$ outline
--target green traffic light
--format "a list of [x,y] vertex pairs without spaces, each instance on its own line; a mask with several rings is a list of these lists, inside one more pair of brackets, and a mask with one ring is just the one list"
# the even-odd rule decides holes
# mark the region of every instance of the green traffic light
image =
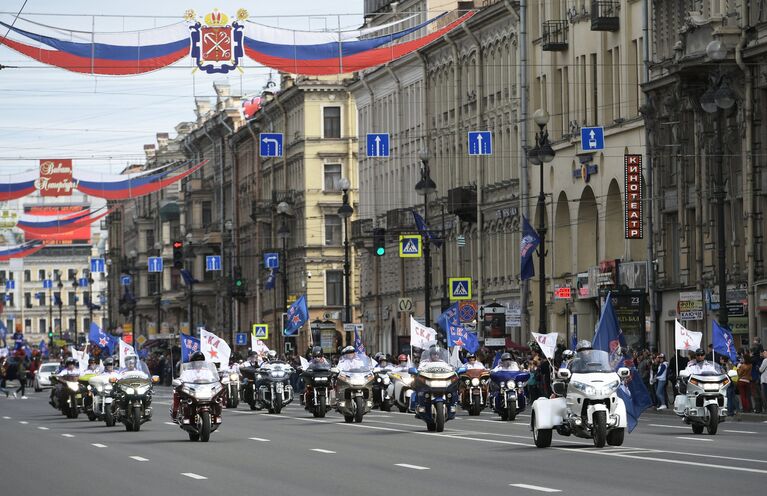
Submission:
[[236,286],[239,287],[243,286],[243,281],[241,280],[236,280],[235,283]]
[[377,247],[376,251],[376,255],[379,256],[383,256],[385,253],[385,248],[383,247]]

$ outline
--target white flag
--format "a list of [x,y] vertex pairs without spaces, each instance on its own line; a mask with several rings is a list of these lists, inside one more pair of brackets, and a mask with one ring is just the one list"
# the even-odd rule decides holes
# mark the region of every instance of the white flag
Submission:
[[699,348],[702,338],[702,332],[691,331],[687,329],[677,320],[675,322],[675,349],[680,350],[689,350],[693,351]]
[[463,365],[460,359],[460,355],[461,346],[454,346],[449,359],[449,363],[452,367],[457,368]]
[[305,358],[304,357],[299,355],[300,362],[301,364],[301,368],[304,370],[306,370],[310,365],[309,361]]
[[411,347],[417,347],[423,349],[427,349],[431,343],[436,342],[436,331],[419,323],[412,316],[410,317],[411,327]]
[[199,329],[200,337],[200,343],[201,351],[205,356],[206,360],[212,362],[218,362],[223,368],[228,367],[231,350],[228,344],[222,339],[202,328]]
[[135,349],[134,351],[133,347],[126,343],[121,339],[119,339],[119,359],[121,367],[125,367],[125,359],[129,356],[136,356]]
[[543,352],[547,359],[553,359],[555,354],[557,343],[558,333],[552,333],[544,334],[532,332],[531,333]]
[[78,351],[75,347],[70,345],[70,350],[72,357],[78,360],[78,366],[80,371],[85,371],[88,366],[88,357],[86,351]]
[[270,351],[268,347],[263,340],[260,340],[251,334],[251,350],[257,354],[261,356],[265,355]]

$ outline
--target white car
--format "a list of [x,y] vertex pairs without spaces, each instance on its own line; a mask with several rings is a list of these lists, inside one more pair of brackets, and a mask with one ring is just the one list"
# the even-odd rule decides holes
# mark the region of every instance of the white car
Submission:
[[50,376],[55,373],[59,366],[59,362],[49,362],[41,365],[36,374],[35,373],[34,385],[34,389],[36,392],[40,392],[44,389],[51,388]]

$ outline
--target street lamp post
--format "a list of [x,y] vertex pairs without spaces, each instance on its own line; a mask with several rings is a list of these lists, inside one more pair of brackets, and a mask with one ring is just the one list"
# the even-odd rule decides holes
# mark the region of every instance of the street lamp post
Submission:
[[[718,111],[730,109],[735,103],[735,97],[725,77],[720,73],[711,77],[711,83],[700,99],[701,108],[713,116],[715,138],[713,142],[714,147],[713,151],[715,162],[715,181],[713,194],[717,209],[717,247],[718,269],[719,303],[719,324],[724,328],[729,328],[727,302],[725,224],[724,206],[725,198],[723,171],[723,140],[720,123],[721,113]],[[727,47],[720,40],[713,40],[706,46],[706,52],[709,59],[718,63],[727,57]]]
[[74,341],[76,347],[79,344],[78,339],[78,326],[77,303],[77,290],[79,286],[76,271],[73,275],[72,287],[74,288],[74,295],[72,305],[73,303],[74,317]]
[[539,166],[539,193],[537,202],[538,224],[537,232],[541,241],[538,248],[539,264],[539,333],[547,333],[546,314],[546,279],[545,258],[546,254],[545,243],[546,228],[545,221],[544,169],[543,164],[551,162],[555,158],[555,153],[548,138],[548,132],[545,128],[549,120],[549,115],[546,110],[538,109],[533,116],[534,121],[539,128],[539,132],[536,133],[534,148],[528,151],[527,159],[531,164]]
[[[222,263],[226,264],[225,268],[227,273],[226,279],[228,282],[227,286],[231,294],[228,299],[227,308],[227,315],[226,324],[229,330],[230,338],[230,342],[235,343],[233,320],[234,314],[235,286],[234,269],[232,261],[232,256],[233,248],[232,244],[233,236],[232,230],[233,226],[232,220],[226,220],[224,225],[226,234],[224,247],[225,253],[222,253]],[[224,262],[223,257],[227,257]]]
[[[348,219],[353,213],[353,209],[349,202],[349,194],[350,182],[348,178],[344,177],[340,180],[339,185],[342,190],[342,204],[338,211],[338,215],[343,218],[344,222],[343,226],[344,236],[344,300],[345,314],[344,323],[352,323],[350,295],[350,253],[348,231]],[[346,331],[346,341],[347,345],[351,345],[351,331]]]
[[[281,316],[285,312],[287,312],[288,304],[288,269],[287,262],[288,258],[287,243],[290,236],[290,230],[287,225],[286,219],[290,211],[290,205],[283,201],[278,204],[276,208],[281,218],[281,224],[277,232],[277,238],[281,241],[282,255],[282,290],[283,292]],[[289,338],[284,335],[285,326],[283,320],[283,327],[279,344],[284,353],[284,343],[287,343]]]
[[52,317],[53,313],[52,288],[53,284],[51,279],[52,275],[50,271],[47,274],[47,279],[50,281],[48,289],[49,289],[48,298],[49,313],[48,326],[48,331],[50,344],[52,344],[53,336],[53,324]]
[[131,313],[132,335],[132,346],[136,347],[136,316],[135,285],[135,281],[137,274],[136,262],[137,254],[136,250],[130,250],[129,255],[129,263],[128,270],[131,277]]
[[[161,330],[161,304],[162,294],[163,276],[163,272],[155,272],[156,282],[156,295],[157,299],[156,314],[156,333],[160,334]],[[161,243],[157,242],[154,245],[155,252],[157,257],[162,257],[162,247]]]
[[[415,186],[416,193],[424,198],[424,222],[427,227],[429,218],[428,199],[428,195],[436,191],[436,185],[430,176],[429,159],[429,154],[428,150],[423,150],[419,153],[419,157],[422,163],[421,178]],[[426,327],[431,327],[431,305],[430,301],[431,291],[431,263],[430,242],[427,232],[423,237],[422,241],[423,245],[424,267],[424,289],[425,311],[424,316]]]
[[88,284],[88,297],[89,319],[89,327],[93,322],[93,307],[94,303],[93,298],[93,282],[92,274],[89,269],[87,278]]
[[62,314],[63,300],[63,287],[64,285],[61,279],[61,275],[59,273],[58,277],[58,281],[57,286],[59,290],[59,298],[57,303],[58,307],[59,319],[59,340],[63,339],[63,318]]

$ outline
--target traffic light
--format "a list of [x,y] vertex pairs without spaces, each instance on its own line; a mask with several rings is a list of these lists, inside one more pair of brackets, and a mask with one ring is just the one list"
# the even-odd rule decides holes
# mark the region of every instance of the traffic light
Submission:
[[373,228],[373,240],[374,252],[376,256],[384,256],[386,248],[386,232],[385,228]]
[[240,267],[235,267],[233,276],[232,285],[232,296],[237,299],[243,299],[246,295],[247,285],[246,281],[242,276],[242,271]]
[[183,242],[179,241],[174,241],[172,245],[173,251],[173,267],[177,269],[183,268],[183,262],[184,258],[183,249]]

